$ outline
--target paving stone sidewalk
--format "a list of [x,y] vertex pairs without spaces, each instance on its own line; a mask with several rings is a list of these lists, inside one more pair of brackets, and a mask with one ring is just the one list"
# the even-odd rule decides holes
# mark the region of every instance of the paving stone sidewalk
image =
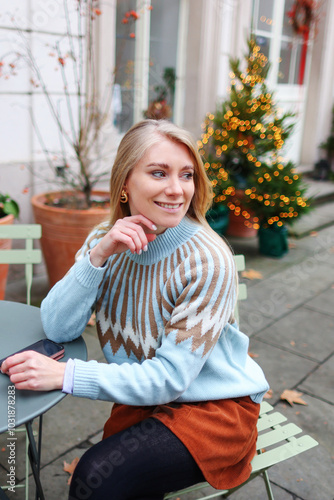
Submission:
[[[272,259],[258,255],[257,239],[229,239],[234,251],[245,255],[247,270],[254,269],[262,274],[262,278],[253,280],[242,278],[248,289],[248,299],[240,304],[241,327],[250,338],[250,351],[257,356],[256,360],[264,370],[273,391],[273,397],[268,401],[319,442],[319,446],[272,468],[269,472],[276,500],[333,500],[334,496],[334,273],[334,225],[300,239],[290,238],[290,252],[281,259]],[[104,423],[110,412],[111,404],[67,396],[62,402],[47,412],[44,418],[41,478],[47,500],[67,499],[68,475],[63,469],[64,460],[69,463],[76,457],[80,457],[85,450],[100,439]],[[266,498],[265,488],[261,478],[257,479],[230,497],[236,500],[261,500]],[[88,327],[84,334],[90,358],[103,360],[93,327]],[[284,389],[295,389],[302,393],[307,406],[296,405],[292,407],[279,399]],[[0,484],[6,482],[6,451],[3,451],[4,439],[2,434],[0,442]],[[47,292],[45,277],[41,276],[34,280],[34,296],[37,301]],[[22,293],[19,284],[12,285],[8,292],[7,300],[19,300]],[[24,498],[23,490],[17,489],[15,494],[8,494],[9,498],[19,500]],[[23,458],[17,472],[19,482],[24,476]],[[19,439],[18,447],[23,455],[23,432]],[[185,500],[198,498],[198,494],[188,494]],[[32,479],[29,498],[34,498]]]

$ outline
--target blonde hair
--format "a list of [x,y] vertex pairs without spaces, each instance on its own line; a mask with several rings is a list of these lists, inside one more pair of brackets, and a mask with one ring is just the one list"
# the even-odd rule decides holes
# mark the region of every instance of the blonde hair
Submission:
[[[187,216],[203,225],[216,240],[219,245],[223,244],[233,255],[233,250],[225,238],[219,236],[210,226],[205,217],[207,210],[211,207],[213,198],[213,191],[195,141],[193,137],[189,132],[166,120],[157,120],[147,119],[139,122],[131,127],[124,136],[119,145],[111,173],[110,182],[110,220],[108,224],[109,229],[113,226],[118,219],[131,215],[128,203],[121,203],[120,199],[122,190],[128,176],[132,170],[145,154],[149,148],[158,143],[163,137],[180,144],[186,145],[194,161],[194,182],[195,188],[193,197],[187,213]],[[238,287],[238,274],[235,268],[235,276],[236,290]]]
[[158,143],[162,138],[166,138],[174,142],[185,145],[193,158],[195,170],[194,175],[195,192],[187,213],[190,218],[207,226],[205,215],[212,202],[212,187],[205,170],[201,157],[198,152],[196,142],[189,132],[166,120],[154,120],[148,119],[139,122],[130,128],[121,141],[119,145],[113,167],[111,172],[110,185],[110,227],[119,219],[130,215],[128,203],[120,203],[121,193],[127,178],[132,170],[145,154],[149,148]]

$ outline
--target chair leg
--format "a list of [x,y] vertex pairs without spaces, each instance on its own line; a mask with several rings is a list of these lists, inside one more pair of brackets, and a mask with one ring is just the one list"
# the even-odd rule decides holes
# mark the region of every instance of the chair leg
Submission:
[[[32,425],[31,421],[25,424],[28,433],[29,441],[29,459],[35,482],[36,488],[36,500],[45,500],[45,498],[42,487],[39,474],[40,468],[40,446],[37,448],[35,439],[33,434]],[[41,436],[41,429],[40,431],[40,438]]]
[[29,500],[29,443],[28,434],[25,428],[26,453],[25,451],[25,455],[25,481],[25,500]]
[[265,470],[262,474],[262,476],[264,480],[267,492],[268,499],[270,500],[274,500],[273,492],[272,491],[270,482],[268,472],[266,471]]

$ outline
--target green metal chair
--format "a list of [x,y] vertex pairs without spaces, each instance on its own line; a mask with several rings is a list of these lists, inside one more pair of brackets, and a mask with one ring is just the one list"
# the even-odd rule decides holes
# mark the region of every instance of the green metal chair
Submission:
[[[42,258],[41,250],[33,248],[34,239],[35,240],[41,239],[41,226],[38,224],[15,224],[11,225],[0,225],[0,239],[16,239],[25,240],[25,248],[21,249],[0,249],[0,264],[21,264],[25,265],[26,298],[26,302],[29,306],[31,302],[31,290],[33,278],[33,264],[37,264],[41,262]],[[29,475],[29,470],[28,449],[29,441],[26,433],[26,459],[25,482],[16,486],[17,488],[21,487],[25,487],[25,498],[28,500],[29,496],[29,483],[28,479]],[[15,431],[27,431],[23,426]],[[8,489],[8,486],[2,486],[3,490]]]
[[42,259],[41,250],[33,248],[33,241],[41,238],[41,226],[38,224],[29,224],[25,225],[21,224],[16,224],[12,225],[0,225],[0,239],[16,239],[25,240],[25,249],[20,249],[0,250],[0,264],[25,264],[26,302],[30,306],[31,298],[31,290],[33,275],[33,264],[37,264],[41,262]]
[[[252,472],[248,480],[239,486],[229,490],[217,490],[210,494],[204,496],[199,491],[198,499],[205,500],[216,498],[226,498],[231,494],[261,474],[265,483],[267,494],[269,500],[274,500],[274,498],[269,479],[267,470],[274,465],[287,459],[293,457],[318,445],[318,442],[310,436],[305,434],[300,437],[296,437],[296,435],[302,433],[302,429],[292,423],[288,423],[282,427],[281,423],[288,421],[286,417],[273,409],[271,405],[264,401],[261,405],[260,410],[260,414],[257,426],[258,431],[257,448],[257,452],[252,461]],[[175,499],[189,493],[198,491],[210,485],[205,482],[174,492],[169,493],[164,496],[164,500],[171,499]],[[238,273],[245,269],[245,260],[243,255],[236,255],[235,260]],[[243,300],[247,298],[247,289],[245,284],[239,284],[238,293],[238,301]],[[238,308],[236,308],[235,317],[239,320]]]

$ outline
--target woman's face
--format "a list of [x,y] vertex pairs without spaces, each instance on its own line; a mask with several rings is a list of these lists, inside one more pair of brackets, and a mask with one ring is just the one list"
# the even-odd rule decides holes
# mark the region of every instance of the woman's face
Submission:
[[157,234],[162,233],[167,228],[177,226],[187,212],[194,194],[194,178],[195,164],[191,154],[186,146],[163,137],[160,142],[152,146],[130,172],[125,184],[125,188],[128,194],[131,215],[142,214],[153,222],[157,227]]

